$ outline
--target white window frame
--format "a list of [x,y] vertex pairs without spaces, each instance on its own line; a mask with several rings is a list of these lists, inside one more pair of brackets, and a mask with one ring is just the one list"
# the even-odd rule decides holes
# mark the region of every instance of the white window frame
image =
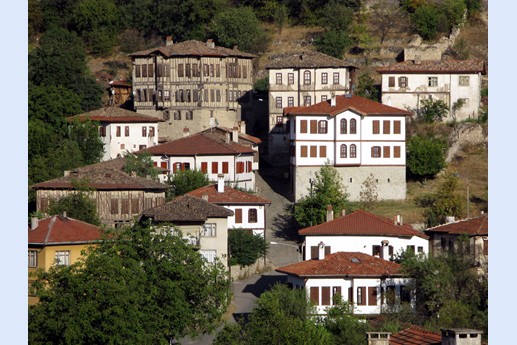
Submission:
[[201,233],[201,237],[216,237],[217,233],[217,228],[216,223],[205,223],[202,228]]
[[55,264],[57,265],[70,266],[70,251],[68,250],[62,250],[60,251],[56,251],[55,254]]
[[35,250],[28,250],[28,267],[37,267],[38,263],[38,252]]
[[207,262],[212,264],[216,262],[215,261],[217,256],[217,251],[215,250],[200,250],[199,252],[207,261]]

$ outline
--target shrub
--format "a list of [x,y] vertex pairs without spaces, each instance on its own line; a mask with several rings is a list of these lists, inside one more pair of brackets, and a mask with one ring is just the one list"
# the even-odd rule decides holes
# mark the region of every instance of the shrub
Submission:
[[230,265],[235,265],[248,266],[254,264],[257,259],[266,255],[267,251],[267,246],[263,237],[259,235],[254,235],[248,230],[237,228],[229,231],[228,236],[228,243],[230,251]]

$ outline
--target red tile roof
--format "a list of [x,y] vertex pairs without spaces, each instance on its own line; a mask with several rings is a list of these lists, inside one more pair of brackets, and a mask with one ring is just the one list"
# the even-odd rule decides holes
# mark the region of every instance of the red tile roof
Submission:
[[486,66],[483,60],[440,60],[415,62],[414,60],[408,60],[396,64],[384,67],[380,67],[376,69],[377,72],[382,74],[387,73],[401,73],[422,74],[426,73],[431,74],[454,73],[452,74],[466,73],[470,74],[479,73],[486,74]]
[[208,186],[202,187],[188,193],[189,195],[201,198],[206,194],[208,198],[208,202],[218,204],[237,204],[241,205],[246,204],[271,204],[271,201],[250,193],[240,191],[236,189],[226,186],[224,186],[224,192],[220,194],[217,190],[217,184],[213,184]]
[[414,229],[409,225],[398,225],[393,221],[388,218],[378,216],[362,210],[359,210],[354,212],[327,222],[299,230],[299,235],[319,235],[354,236],[384,236],[407,237],[417,236],[426,239],[429,237],[421,232]]
[[[249,141],[255,144],[259,144],[263,141],[262,140],[254,136],[244,133],[239,132],[238,134],[239,138]],[[230,128],[219,126],[213,128],[223,131],[226,133],[231,133],[233,130]],[[209,131],[210,129],[205,130],[205,131]]]
[[241,153],[253,153],[256,151],[232,141],[226,142],[225,139],[213,137],[204,132],[203,132],[158,145],[142,150],[142,152],[148,152],[154,155],[182,156],[205,155],[237,155]]
[[340,95],[336,97],[336,105],[331,107],[331,100],[323,101],[310,106],[302,107],[294,107],[284,108],[284,114],[289,116],[304,115],[312,115],[335,116],[345,111],[350,110],[355,112],[363,116],[382,115],[387,115],[410,116],[412,113],[406,110],[401,109],[389,106],[355,95]]
[[437,233],[461,234],[465,234],[471,236],[488,236],[488,214],[479,217],[462,220],[442,225],[429,228],[424,232],[428,233],[432,233],[439,232]]
[[441,338],[441,333],[429,331],[415,325],[411,325],[410,327],[390,336],[390,345],[440,345],[442,337]]
[[76,120],[83,122],[88,120],[95,121],[111,123],[157,123],[163,121],[158,118],[141,114],[121,108],[117,107],[104,107],[99,109],[91,111],[86,113],[73,116],[67,118],[67,122],[72,122]]
[[209,48],[205,42],[194,40],[186,41],[149,49],[129,54],[130,57],[137,57],[148,56],[152,54],[158,53],[167,58],[175,57],[192,56],[200,57],[204,56],[225,57],[254,58],[257,56],[255,55],[241,51],[237,49],[232,49],[216,46],[213,48]]
[[309,260],[300,262],[275,269],[279,272],[302,277],[334,277],[339,276],[362,277],[402,276],[399,264],[358,252],[339,252],[328,255],[322,260]]
[[100,227],[78,220],[59,215],[47,218],[38,221],[38,226],[34,229],[28,229],[28,243],[31,245],[54,245],[67,243],[68,244],[74,244],[87,243],[100,240],[101,238],[102,231]]

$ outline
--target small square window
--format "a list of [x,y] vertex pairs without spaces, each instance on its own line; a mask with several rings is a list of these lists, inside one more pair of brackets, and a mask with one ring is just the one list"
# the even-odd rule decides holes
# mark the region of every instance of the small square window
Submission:
[[438,78],[436,77],[429,77],[428,80],[428,86],[430,87],[434,87],[438,86]]
[[469,86],[469,76],[459,76],[459,86]]

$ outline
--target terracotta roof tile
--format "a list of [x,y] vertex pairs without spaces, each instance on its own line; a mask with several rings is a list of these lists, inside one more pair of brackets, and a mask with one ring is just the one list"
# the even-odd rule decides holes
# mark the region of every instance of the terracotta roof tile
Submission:
[[433,232],[456,234],[464,234],[472,236],[488,236],[488,214],[479,217],[462,220],[450,223],[429,228],[424,232],[428,233],[435,233]]
[[[244,133],[238,132],[239,138],[246,140],[255,144],[259,144],[263,141],[262,140],[254,136]],[[215,128],[222,131],[226,133],[230,133],[234,130],[232,129],[227,127],[217,126],[218,127],[213,127]],[[208,129],[204,131],[208,131],[211,129]]]
[[359,252],[339,252],[328,255],[322,260],[307,260],[275,269],[279,272],[302,277],[342,276],[361,277],[401,276],[400,268],[399,264],[378,258]]
[[413,325],[406,329],[405,329],[398,333],[392,334],[390,338],[390,345],[441,345],[441,333],[429,331],[417,326]]
[[388,218],[378,216],[362,210],[359,210],[354,212],[327,222],[299,230],[299,234],[304,236],[311,235],[326,235],[349,236],[385,236],[408,237],[417,236],[428,240],[428,236],[421,232],[414,229],[409,225],[398,225]]
[[169,222],[173,223],[178,222],[203,222],[207,220],[207,218],[222,218],[232,216],[234,213],[226,208],[213,204],[200,198],[189,195],[182,195],[160,206],[145,210],[142,214],[142,218],[151,218],[156,222]]
[[443,60],[421,61],[417,63],[413,60],[407,60],[396,64],[384,67],[380,67],[376,69],[377,72],[382,74],[387,73],[410,73],[414,74],[431,73],[439,74],[444,73],[470,73],[468,74],[479,73],[486,74],[486,66],[484,61],[478,60]]
[[331,100],[323,101],[310,106],[302,107],[289,107],[284,110],[284,114],[291,116],[302,115],[314,115],[335,116],[347,110],[353,111],[363,116],[374,115],[392,115],[409,116],[413,113],[405,110],[389,106],[361,97],[354,95],[340,95],[336,97],[336,105],[331,107]]
[[205,131],[192,135],[142,150],[142,152],[148,152],[154,155],[186,156],[199,155],[235,155],[241,153],[253,153],[256,151],[232,141],[227,142],[218,136],[213,136]]
[[266,69],[285,68],[315,68],[338,67],[351,67],[356,68],[353,65],[344,61],[316,51],[302,51],[300,52],[290,52],[272,55],[268,59],[269,61],[266,65]]
[[153,53],[159,53],[165,57],[169,58],[179,56],[206,56],[229,57],[252,58],[256,58],[256,55],[240,51],[237,49],[232,49],[216,46],[213,48],[209,48],[205,42],[194,40],[186,41],[149,49],[129,54],[130,57],[148,56]]
[[189,195],[201,198],[205,195],[208,197],[208,202],[218,204],[271,204],[271,201],[250,193],[240,191],[236,189],[226,186],[224,186],[224,192],[220,194],[217,190],[217,184],[213,184],[208,186],[202,187],[188,193]]
[[47,218],[38,221],[38,226],[34,229],[28,229],[28,244],[47,245],[66,243],[84,243],[101,240],[102,231],[100,227],[78,220],[59,215]]
[[157,123],[163,121],[155,117],[145,115],[117,107],[104,107],[99,109],[91,111],[86,113],[73,116],[67,118],[67,122],[73,122],[75,119],[81,122],[89,120],[102,122],[115,123]]

